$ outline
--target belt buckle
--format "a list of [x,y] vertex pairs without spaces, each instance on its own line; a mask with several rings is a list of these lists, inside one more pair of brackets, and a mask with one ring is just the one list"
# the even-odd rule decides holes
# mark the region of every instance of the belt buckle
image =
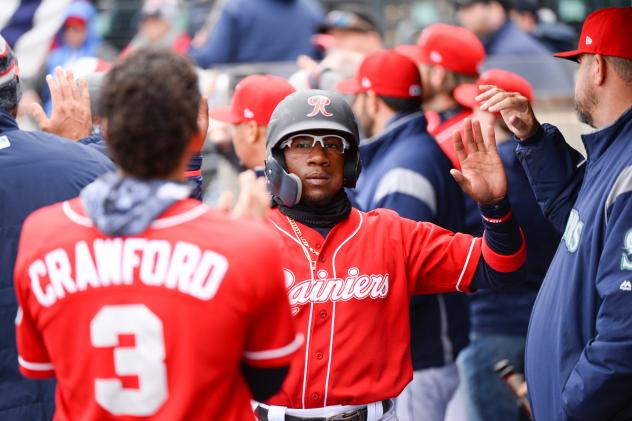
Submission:
[[327,417],[325,421],[363,421],[362,414],[362,409],[358,409],[358,410],[353,411],[335,415],[331,417]]

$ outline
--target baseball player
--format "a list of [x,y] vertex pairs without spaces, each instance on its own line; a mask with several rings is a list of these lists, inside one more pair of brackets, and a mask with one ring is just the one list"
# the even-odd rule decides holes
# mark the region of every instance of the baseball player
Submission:
[[[392,50],[382,50],[366,57],[354,78],[342,82],[337,85],[339,91],[356,95],[352,107],[368,138],[360,144],[359,151],[363,169],[352,195],[358,208],[365,211],[381,208],[393,210],[403,217],[418,221],[427,221],[452,231],[462,231],[465,217],[462,191],[449,173],[451,166],[450,161],[426,130],[426,119],[421,109],[422,85],[417,65],[409,58]],[[400,421],[412,421],[423,414],[425,421],[444,421],[447,406],[459,384],[458,370],[455,361],[458,354],[469,343],[469,310],[465,294],[447,294],[415,295],[410,303],[411,349],[413,371],[413,379],[396,402],[397,416]]]
[[237,85],[230,106],[213,108],[209,115],[213,119],[233,124],[233,144],[237,155],[241,163],[247,168],[255,171],[258,176],[264,177],[266,132],[270,117],[277,104],[288,95],[295,91],[288,81],[280,77],[272,75],[252,75],[243,79]]
[[[474,116],[483,124],[493,124],[498,137],[497,148],[507,174],[509,189],[508,197],[516,218],[524,233],[527,251],[527,259],[524,266],[527,282],[519,287],[498,291],[479,291],[470,295],[471,335],[471,344],[459,354],[458,361],[460,378],[467,406],[469,421],[506,420],[519,420],[521,410],[514,396],[494,370],[496,363],[507,359],[517,373],[523,374],[525,342],[530,315],[540,286],[557,248],[561,235],[546,219],[537,203],[528,179],[515,153],[515,143],[511,141],[512,136],[499,113],[481,111],[475,97],[480,94],[479,85],[494,85],[513,92],[518,92],[532,102],[534,92],[528,81],[515,73],[499,69],[489,69],[482,73],[476,83],[460,85],[454,92],[454,97],[463,105],[474,109]],[[469,215],[469,220],[475,220],[475,215]]]
[[632,302],[632,47],[629,41],[632,37],[632,7],[601,9],[589,15],[584,23],[577,49],[556,55],[579,62],[575,92],[575,102],[579,119],[598,130],[582,137],[587,154],[586,159],[568,145],[556,127],[537,122],[526,96],[485,85],[483,94],[476,96],[483,110],[501,113],[507,125],[519,141],[517,153],[544,214],[563,236],[540,290],[531,315],[527,339],[525,363],[530,398],[535,419],[578,420],[632,420],[632,320],[630,313]]
[[[148,49],[135,52],[113,67],[106,80],[101,103],[109,146],[121,171],[105,175],[84,189],[79,197],[35,212],[25,221],[15,272],[15,284],[19,307],[16,319],[20,372],[34,378],[57,377],[57,420],[155,419],[160,420],[253,419],[250,397],[264,400],[279,389],[291,358],[302,341],[293,328],[279,260],[279,242],[269,228],[257,221],[238,222],[189,198],[190,189],[183,174],[191,153],[197,150],[202,140],[197,121],[200,98],[196,74],[187,59],[170,51]],[[258,200],[265,200],[264,184],[259,182],[261,189]]]
[[416,45],[403,45],[396,48],[397,51],[410,57],[418,64],[422,80],[422,86],[423,104],[428,124],[427,130],[437,141],[456,169],[459,165],[452,140],[453,131],[462,129],[464,119],[470,117],[472,113],[471,109],[462,105],[455,99],[453,94],[456,87],[464,83],[474,82],[478,75],[479,68],[485,58],[485,51],[483,45],[476,35],[465,28],[441,23],[437,23],[429,26],[422,31]]
[[503,169],[495,149],[493,134],[484,143],[479,124],[467,122],[464,139],[470,153],[466,155],[459,135],[457,151],[462,159],[462,171],[452,170],[458,183],[480,203],[486,229],[484,239],[453,233],[432,224],[404,219],[391,210],[380,209],[365,213],[353,208],[343,187],[353,188],[360,173],[357,124],[351,108],[340,95],[319,90],[292,93],[277,106],[271,117],[267,138],[266,175],[276,208],[271,211],[268,219],[283,241],[283,262],[289,303],[297,328],[306,339],[296,355],[281,391],[256,410],[261,420],[323,420],[331,417],[374,421],[396,419],[392,401],[412,378],[409,332],[409,300],[411,295],[464,291],[498,286],[521,277],[519,269],[525,258],[523,242],[507,201]]

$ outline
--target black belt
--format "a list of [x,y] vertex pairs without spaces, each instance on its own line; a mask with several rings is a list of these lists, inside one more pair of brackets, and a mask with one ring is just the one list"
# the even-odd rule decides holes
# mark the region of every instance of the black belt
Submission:
[[[366,406],[365,407],[329,417],[303,417],[285,414],[284,420],[287,421],[367,421],[368,410]],[[268,409],[258,405],[256,411],[260,421],[268,421]],[[385,400],[381,402],[384,414],[391,409],[392,404],[392,400]]]

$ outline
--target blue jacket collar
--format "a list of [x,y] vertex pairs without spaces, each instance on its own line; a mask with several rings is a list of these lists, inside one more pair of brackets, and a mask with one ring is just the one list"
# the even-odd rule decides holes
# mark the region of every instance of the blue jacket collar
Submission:
[[416,111],[405,113],[397,113],[386,125],[383,131],[377,135],[362,141],[359,149],[362,162],[364,166],[368,166],[374,157],[380,155],[379,151],[384,150],[384,148],[388,148],[399,139],[403,139],[412,136],[422,136],[426,131],[427,121],[422,111]]
[[589,134],[582,135],[582,140],[587,152],[588,161],[596,161],[599,157],[603,155],[608,148],[620,135],[625,126],[632,122],[632,107],[631,107],[626,111],[612,124],[604,128]]
[[17,122],[13,116],[6,111],[0,108],[0,133],[7,131],[13,130],[17,130],[19,128]]
[[426,131],[427,122],[422,110],[414,112],[400,113],[395,114],[386,124],[382,132],[374,136],[362,140],[360,144],[361,148],[368,145],[379,142],[384,139],[389,139],[397,136],[395,135],[403,130],[410,128],[414,128],[420,132]]

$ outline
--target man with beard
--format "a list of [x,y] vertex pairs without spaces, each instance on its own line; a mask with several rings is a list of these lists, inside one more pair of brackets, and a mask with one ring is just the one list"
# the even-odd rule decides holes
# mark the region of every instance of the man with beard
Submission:
[[[353,196],[358,208],[366,212],[381,207],[395,211],[401,216],[413,220],[431,222],[452,231],[463,231],[465,216],[462,192],[449,174],[451,164],[437,143],[426,131],[426,119],[420,109],[422,93],[420,74],[415,63],[407,57],[392,50],[384,50],[365,57],[355,78],[340,83],[337,87],[339,91],[356,95],[353,108],[367,138],[360,145],[360,153],[363,169]],[[400,421],[416,420],[422,414],[427,421],[443,420],[447,406],[459,384],[458,372],[455,361],[458,354],[469,342],[469,312],[466,295],[460,294],[414,296],[410,302],[411,348],[414,374],[412,382],[397,399],[397,414]]]
[[[352,207],[343,187],[354,188],[360,172],[360,160],[358,127],[351,108],[340,95],[320,90],[294,92],[280,102],[271,116],[266,147],[266,175],[276,208],[271,211],[268,219],[282,237],[286,285],[291,309],[297,328],[307,338],[293,361],[282,391],[256,409],[261,420],[295,420],[354,419],[372,421],[397,419],[391,399],[398,396],[413,376],[410,350],[409,301],[412,294],[435,294],[496,287],[523,279],[520,269],[524,260],[524,244],[506,199],[506,186],[502,164],[496,151],[493,131],[488,131],[489,141],[484,144],[480,126],[466,121],[464,135],[469,156],[456,135],[462,170],[452,170],[453,175],[465,191],[481,204],[486,230],[483,241],[461,233],[455,234],[428,222],[419,222],[401,217],[391,210],[381,209],[364,212]],[[426,192],[424,185],[409,185],[411,192]],[[415,138],[416,142],[427,142],[439,149],[432,139]],[[410,93],[419,96],[418,87]]]
[[632,321],[630,310],[632,306],[632,45],[632,7],[601,9],[588,16],[583,26],[577,49],[556,56],[580,62],[576,82],[575,100],[579,119],[599,130],[582,137],[587,153],[586,159],[566,144],[561,134],[554,126],[538,123],[526,98],[516,92],[506,92],[492,86],[483,86],[484,92],[478,96],[482,109],[501,113],[508,126],[520,142],[517,151],[544,214],[564,236],[543,282],[531,316],[526,349],[526,374],[535,419],[578,420],[627,420],[632,418]]
[[418,64],[423,86],[422,94],[423,106],[428,123],[427,130],[437,141],[456,169],[459,165],[454,148],[452,137],[453,130],[461,130],[464,119],[472,115],[472,110],[459,103],[454,97],[454,90],[461,84],[474,82],[478,76],[480,66],[485,58],[485,51],[483,45],[476,35],[465,28],[441,23],[436,23],[425,28],[422,32],[416,45],[402,45],[396,48],[397,51],[410,57]]

